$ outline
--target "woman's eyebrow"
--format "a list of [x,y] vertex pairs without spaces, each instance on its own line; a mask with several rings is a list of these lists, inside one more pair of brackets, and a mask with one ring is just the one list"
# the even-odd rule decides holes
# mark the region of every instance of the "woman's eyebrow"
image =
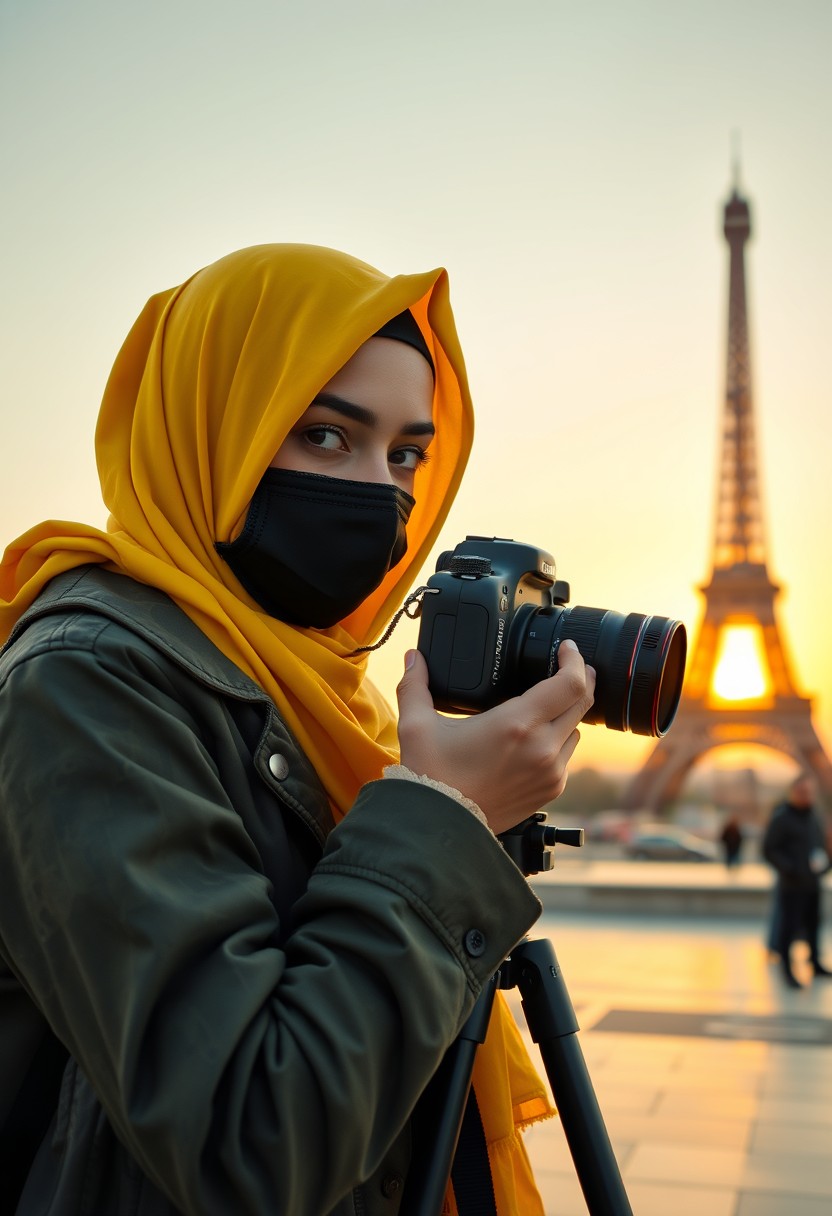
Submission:
[[[316,395],[311,405],[322,405],[348,418],[369,427],[377,426],[378,416],[374,411],[327,391],[322,391]],[[405,424],[400,433],[415,436],[435,436],[435,427],[431,421],[418,421]]]

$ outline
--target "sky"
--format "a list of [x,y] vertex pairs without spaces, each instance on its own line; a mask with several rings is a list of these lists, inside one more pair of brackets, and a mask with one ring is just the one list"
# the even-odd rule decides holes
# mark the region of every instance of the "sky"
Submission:
[[[104,383],[119,346],[146,299],[233,249],[262,242],[301,241],[341,248],[392,274],[446,266],[478,417],[473,459],[436,551],[451,548],[468,533],[512,537],[550,552],[578,604],[678,617],[695,636],[703,602],[696,589],[709,577],[725,365],[728,260],[720,223],[738,149],[740,186],[752,205],[753,238],[746,251],[754,393],[769,572],[784,589],[778,615],[800,691],[813,697],[815,727],[832,755],[832,632],[829,524],[832,513],[829,332],[832,313],[829,201],[832,196],[832,7],[827,0],[696,0],[598,0],[580,5],[552,0],[424,0],[418,7],[392,0],[271,2],[0,0],[0,162],[3,166],[0,304],[0,544],[46,517],[104,524],[93,454],[93,431]],[[574,763],[634,771],[647,756],[650,739],[586,726]],[[406,621],[373,661],[374,676],[390,698],[418,626]]]

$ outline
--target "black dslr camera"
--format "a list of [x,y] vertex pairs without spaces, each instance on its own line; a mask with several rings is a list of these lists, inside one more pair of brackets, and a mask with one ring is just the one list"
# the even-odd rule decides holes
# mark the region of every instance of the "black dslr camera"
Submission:
[[585,661],[596,669],[595,701],[584,721],[652,737],[664,737],[674,718],[681,694],[686,656],[686,633],[683,623],[669,618],[578,606],[568,609],[569,584],[557,579],[553,557],[536,547],[506,539],[469,536],[453,550],[441,554],[423,600],[418,647],[428,663],[430,687],[437,709],[460,713],[478,713],[521,693],[557,670],[557,652],[562,640],[573,639]]

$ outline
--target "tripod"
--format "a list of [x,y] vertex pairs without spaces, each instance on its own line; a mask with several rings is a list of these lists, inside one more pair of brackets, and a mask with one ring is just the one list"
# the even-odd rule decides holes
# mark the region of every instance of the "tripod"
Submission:
[[[551,941],[525,939],[516,947],[481,994],[473,1010],[424,1094],[429,1113],[425,1121],[432,1129],[432,1142],[425,1167],[411,1171],[399,1216],[439,1216],[465,1116],[476,1049],[484,1041],[496,990],[518,988],[529,1031],[538,1045],[590,1216],[633,1216],[577,1037],[577,1019]],[[561,829],[545,826],[546,814],[541,811],[499,838],[507,852],[526,876],[552,868],[555,844],[583,845],[583,829]]]

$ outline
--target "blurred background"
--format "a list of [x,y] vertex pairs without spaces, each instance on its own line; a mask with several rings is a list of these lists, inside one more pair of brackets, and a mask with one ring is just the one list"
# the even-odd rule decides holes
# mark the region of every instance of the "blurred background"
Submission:
[[[91,444],[101,393],[116,351],[146,299],[234,248],[261,242],[302,241],[343,248],[390,274],[446,265],[479,421],[473,458],[439,549],[475,533],[525,540],[553,553],[575,603],[678,617],[696,634],[711,559],[726,351],[728,249],[721,232],[722,208],[736,177],[751,204],[753,233],[746,255],[754,391],[769,570],[785,588],[779,619],[801,692],[813,698],[813,723],[828,753],[832,750],[832,632],[830,628],[830,326],[832,151],[830,146],[832,7],[824,0],[596,1],[585,5],[533,0],[507,6],[486,0],[425,0],[417,7],[392,0],[215,2],[0,0],[0,152],[4,173],[0,298],[0,535],[4,544],[44,517],[104,523]],[[710,753],[694,768],[672,817],[708,837],[735,807],[752,822],[765,815],[796,766],[774,751],[729,748]],[[651,741],[585,726],[561,812],[613,823],[622,787],[646,759]],[[405,621],[371,666],[390,699],[416,625]]]

